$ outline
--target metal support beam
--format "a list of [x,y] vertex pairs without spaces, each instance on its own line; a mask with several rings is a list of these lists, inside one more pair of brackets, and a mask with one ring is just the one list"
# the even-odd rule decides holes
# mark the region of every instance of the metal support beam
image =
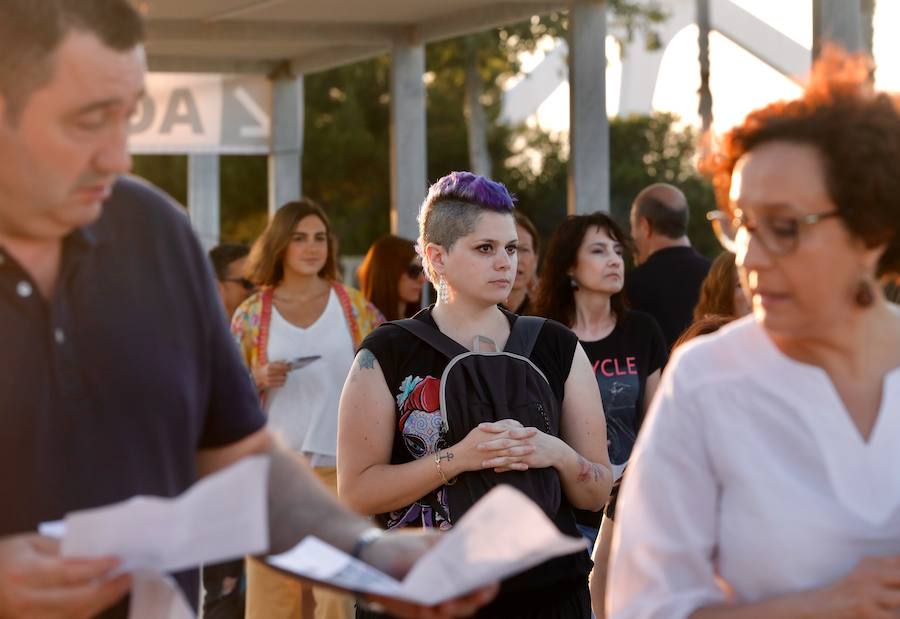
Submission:
[[319,50],[290,60],[290,69],[293,74],[305,74],[327,70],[371,58],[383,53],[388,52],[391,48],[390,44],[382,45],[342,45]]
[[391,71],[391,100],[390,123],[391,165],[391,232],[400,236],[414,240],[418,234],[417,215],[427,184],[426,111],[423,77],[425,70],[425,51],[422,45],[397,44],[393,49]]
[[214,73],[247,74],[257,74],[268,75],[278,67],[279,63],[274,61],[219,58],[196,56],[178,56],[151,54],[148,57],[148,69],[152,72]]
[[609,129],[606,107],[605,70],[606,4],[604,0],[595,0],[574,5],[569,14],[569,29],[570,145],[568,189],[568,213],[573,214],[584,214],[596,211],[610,212]]
[[711,16],[712,28],[731,40],[780,73],[798,83],[802,82],[809,70],[809,50],[729,0],[713,0],[711,4]]
[[569,8],[565,0],[553,2],[537,1],[499,2],[494,5],[463,11],[453,11],[439,17],[423,22],[416,27],[416,32],[421,41],[428,42],[455,37],[527,20],[535,15],[542,15]]
[[299,199],[302,193],[301,170],[304,118],[304,101],[303,78],[284,75],[272,79],[271,145],[268,165],[269,179],[269,212],[270,216],[285,203]]
[[813,58],[817,57],[825,44],[830,43],[835,44],[849,52],[867,51],[863,36],[863,32],[861,20],[861,8],[859,0],[813,0]]
[[187,43],[195,45],[197,41],[212,42],[257,43],[263,41],[267,44],[281,43],[310,45],[315,43],[389,46],[397,34],[397,28],[389,25],[377,25],[362,23],[323,23],[301,22],[240,21],[168,20],[149,20],[146,25],[148,43]]
[[203,246],[206,251],[218,244],[220,239],[220,162],[217,154],[191,154],[188,158],[188,210],[191,223]]

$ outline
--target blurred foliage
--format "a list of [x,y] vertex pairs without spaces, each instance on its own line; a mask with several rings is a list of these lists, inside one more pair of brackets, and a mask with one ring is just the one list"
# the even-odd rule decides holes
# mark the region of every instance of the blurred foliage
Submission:
[[[691,127],[679,127],[675,115],[661,113],[650,116],[634,116],[610,119],[610,140],[611,162],[610,174],[611,196],[611,215],[628,231],[630,205],[638,192],[649,184],[663,182],[676,185],[686,194],[690,207],[689,234],[693,244],[700,252],[712,256],[720,252],[720,248],[705,217],[705,213],[715,208],[714,195],[708,182],[696,172],[694,165],[697,131]],[[567,212],[567,163],[563,155],[565,149],[542,131],[534,129],[525,134],[529,148],[543,157],[543,165],[538,171],[527,165],[508,165],[495,176],[517,194],[519,208],[533,220],[543,238],[547,239]]]

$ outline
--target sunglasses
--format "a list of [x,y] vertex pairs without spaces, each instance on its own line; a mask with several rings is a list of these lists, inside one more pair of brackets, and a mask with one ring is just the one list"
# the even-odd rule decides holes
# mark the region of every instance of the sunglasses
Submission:
[[419,264],[411,264],[407,266],[405,271],[406,275],[412,279],[417,279],[423,272],[423,266]]
[[229,282],[238,284],[247,291],[252,291],[257,287],[253,282],[246,278],[240,277],[242,278],[228,278],[221,280],[224,282]]

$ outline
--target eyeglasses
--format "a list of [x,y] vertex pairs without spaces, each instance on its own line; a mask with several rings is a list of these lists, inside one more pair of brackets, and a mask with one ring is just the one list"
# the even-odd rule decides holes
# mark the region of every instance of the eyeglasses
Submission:
[[423,272],[423,266],[419,264],[411,264],[406,267],[405,273],[408,277],[412,279],[417,279]]
[[236,283],[243,287],[246,291],[250,291],[255,290],[256,286],[253,282],[246,278],[240,277],[242,278],[226,278],[220,281],[227,282]]
[[706,214],[707,219],[711,222],[716,237],[725,249],[735,254],[749,243],[749,235],[753,235],[772,255],[783,256],[791,254],[797,249],[801,228],[813,225],[828,218],[841,216],[838,210],[801,216],[767,215],[756,217],[753,224],[741,209],[735,209],[732,213],[715,210]]

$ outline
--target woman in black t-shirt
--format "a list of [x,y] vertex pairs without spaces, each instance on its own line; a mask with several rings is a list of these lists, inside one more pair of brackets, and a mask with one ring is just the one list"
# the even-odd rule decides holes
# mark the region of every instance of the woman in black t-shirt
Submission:
[[[589,215],[571,216],[555,232],[546,253],[535,314],[562,322],[576,333],[589,359],[601,392],[607,427],[609,455],[616,482],[621,479],[643,418],[658,384],[662,367],[666,360],[666,344],[660,327],[650,315],[626,309],[623,301],[624,272],[623,249],[625,235],[616,222],[602,212]],[[576,519],[583,535],[595,544],[591,590],[596,616],[603,617],[602,601],[618,484],[616,484],[604,519],[601,511],[576,510]]]
[[[338,468],[340,498],[359,512],[372,515],[386,528],[417,527],[448,529],[459,515],[449,513],[445,486],[450,483],[466,484],[468,472],[494,470],[500,483],[505,472],[552,468],[557,472],[563,496],[554,522],[563,533],[578,536],[571,506],[598,510],[606,501],[611,482],[601,398],[589,362],[574,334],[561,325],[548,321],[542,327],[529,359],[545,376],[557,402],[559,437],[508,420],[471,426],[462,441],[445,446],[441,432],[440,377],[449,360],[401,327],[389,323],[375,330],[362,345],[343,392],[339,413]],[[421,211],[419,244],[427,274],[438,290],[438,303],[416,317],[471,351],[474,339],[489,340],[497,350],[503,350],[517,316],[496,307],[508,296],[516,269],[516,233],[512,201],[504,186],[471,173],[453,173],[432,185]],[[590,564],[585,552],[552,559],[502,584],[498,598],[479,613],[477,617],[586,619],[591,615],[587,580]],[[358,609],[357,616],[376,616]]]

